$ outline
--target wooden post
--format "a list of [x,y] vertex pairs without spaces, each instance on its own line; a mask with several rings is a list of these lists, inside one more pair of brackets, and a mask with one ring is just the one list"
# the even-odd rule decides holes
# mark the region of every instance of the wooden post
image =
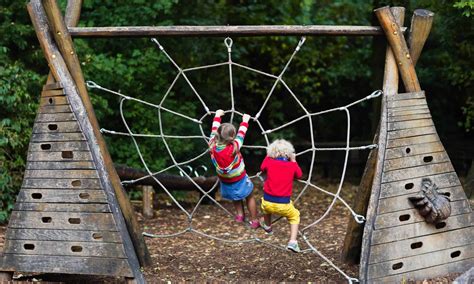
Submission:
[[154,190],[152,186],[146,185],[144,186],[139,186],[142,190],[142,207],[143,217],[146,218],[153,218],[154,216],[154,209],[153,205],[154,195]]
[[396,20],[389,7],[388,6],[373,10],[374,11],[386,35],[388,41],[391,47],[398,64],[398,68],[406,90],[408,92],[416,92],[421,90],[412,59],[406,42],[401,29]]
[[[14,272],[4,272],[0,271],[0,283],[13,283],[12,280],[12,279]],[[1,258],[1,254],[0,256]]]
[[112,160],[106,146],[105,141],[101,135],[99,125],[91,102],[88,94],[79,60],[75,51],[71,37],[65,24],[59,8],[55,0],[42,0],[44,8],[54,37],[62,56],[73,79],[86,111],[87,118],[91,124],[93,133],[97,140],[97,145],[104,160],[104,166],[116,195],[121,210],[136,252],[142,266],[146,266],[151,265],[151,258],[143,238],[142,234],[132,207],[116,173]]
[[[353,209],[358,213],[365,216],[368,208],[375,171],[378,161],[379,154],[378,153],[379,149],[373,149],[369,154],[368,160],[354,202]],[[358,224],[353,218],[350,218],[347,228],[341,257],[345,261],[351,263],[358,263],[360,258],[361,250],[361,246],[363,238],[364,227],[362,224]],[[399,81],[396,60],[389,45],[386,49],[384,77],[383,82],[383,90],[385,95],[395,95],[398,90],[398,83]],[[405,9],[402,7],[394,7],[390,9],[396,18],[399,25],[403,25]],[[374,139],[374,143],[378,143],[381,124],[379,122],[379,127]]]
[[431,30],[432,25],[434,16],[434,13],[428,10],[422,9],[418,9],[414,11],[411,23],[409,34],[409,38],[408,42],[410,50],[410,54],[414,65],[415,66],[420,56],[421,52]]

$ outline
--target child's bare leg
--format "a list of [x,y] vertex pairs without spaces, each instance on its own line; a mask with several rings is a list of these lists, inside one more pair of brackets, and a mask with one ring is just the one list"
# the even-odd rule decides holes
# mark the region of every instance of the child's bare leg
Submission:
[[297,241],[297,237],[299,224],[290,224],[290,242],[295,242]]
[[265,214],[263,217],[265,224],[265,225],[269,226],[273,225],[271,223],[271,214]]
[[242,201],[238,200],[234,201],[233,200],[233,204],[236,211],[236,215],[241,216],[245,215],[244,214]]
[[251,219],[252,221],[257,220],[257,207],[255,199],[253,193],[251,193],[246,199],[247,203],[248,211],[249,209]]

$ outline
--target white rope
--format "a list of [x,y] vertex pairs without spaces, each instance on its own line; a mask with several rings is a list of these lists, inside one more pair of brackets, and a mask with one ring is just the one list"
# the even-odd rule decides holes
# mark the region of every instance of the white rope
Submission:
[[[285,246],[277,245],[254,236],[243,239],[231,239],[213,235],[194,229],[192,225],[194,215],[204,199],[208,198],[223,210],[228,215],[233,215],[209,194],[219,185],[218,181],[207,191],[200,187],[191,177],[192,172],[187,172],[182,168],[206,155],[209,150],[207,146],[209,139],[203,127],[203,120],[216,113],[210,110],[185,73],[193,71],[228,65],[231,108],[223,112],[230,113],[232,123],[234,115],[243,116],[241,112],[235,109],[235,104],[233,80],[233,66],[241,68],[275,79],[273,84],[257,114],[250,118],[258,125],[267,145],[242,145],[246,148],[258,150],[266,149],[270,142],[268,134],[278,131],[306,118],[309,124],[310,130],[311,147],[295,154],[298,156],[308,153],[312,154],[307,180],[297,180],[305,186],[295,199],[296,204],[310,187],[332,197],[332,201],[322,216],[300,230],[300,234],[309,248],[301,251],[305,253],[311,252],[318,255],[333,267],[347,279],[349,283],[358,282],[357,278],[351,278],[321,253],[311,244],[306,235],[309,229],[313,227],[326,218],[338,199],[349,210],[355,221],[362,224],[365,220],[364,216],[357,214],[344,199],[340,196],[345,178],[349,155],[350,151],[363,150],[377,148],[376,144],[350,147],[351,119],[349,108],[366,100],[370,100],[382,95],[382,91],[376,91],[369,95],[344,106],[311,113],[307,110],[298,97],[286,83],[283,78],[296,54],[301,48],[305,41],[303,36],[278,76],[264,72],[232,61],[232,48],[233,42],[231,38],[225,38],[224,43],[227,48],[228,58],[227,62],[206,65],[183,69],[177,64],[156,39],[151,39],[177,70],[177,74],[158,105],[122,94],[103,87],[92,81],[87,81],[87,86],[121,97],[120,104],[120,115],[127,132],[121,132],[112,130],[100,129],[105,134],[127,136],[131,138],[141,161],[148,174],[138,179],[122,181],[122,184],[133,184],[151,176],[155,181],[187,217],[189,226],[185,229],[174,233],[164,234],[158,234],[142,233],[145,237],[162,238],[175,237],[187,233],[193,233],[200,236],[228,243],[260,243],[275,248],[285,250]],[[276,87],[280,82],[303,111],[304,115],[272,129],[265,130],[259,119],[266,107]],[[312,117],[337,111],[345,111],[347,124],[345,147],[316,147],[314,133]],[[317,151],[344,151],[345,155],[343,168],[339,184],[335,194],[311,183]],[[169,191],[155,176],[173,168],[177,168],[182,176],[187,179],[199,190],[202,195],[194,208],[189,212],[177,201]],[[197,119],[170,109],[162,107],[175,84],[181,76],[182,76],[202,105],[205,111],[201,118]],[[125,101],[133,101],[158,109],[159,134],[133,133],[130,128],[125,117],[123,106]],[[154,173],[149,169],[135,137],[157,138],[161,139],[171,160],[172,165]],[[202,139],[207,147],[203,152],[185,161],[177,161],[168,144],[167,139]],[[199,127],[200,135],[170,135],[164,133],[162,119],[162,111],[184,118],[195,123]],[[252,179],[261,178],[260,172],[250,177]]]

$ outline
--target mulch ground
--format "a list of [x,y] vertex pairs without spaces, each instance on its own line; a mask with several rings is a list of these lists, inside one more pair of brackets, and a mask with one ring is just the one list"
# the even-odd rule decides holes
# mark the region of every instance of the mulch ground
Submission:
[[[195,233],[188,232],[177,237],[163,238],[145,238],[154,264],[143,271],[148,282],[178,281],[209,282],[309,282],[320,281],[326,283],[346,283],[345,277],[315,253],[303,253],[297,254],[262,243],[226,243],[201,236]],[[220,208],[215,205],[201,205],[195,213],[192,223],[193,228],[207,234],[230,240],[244,240],[254,236],[276,246],[286,246],[290,229],[286,220],[281,220],[274,225],[274,234],[270,236],[265,234],[262,229],[253,230],[241,223],[236,222]],[[347,223],[350,213],[340,202],[336,202],[335,206],[321,222],[309,230],[308,236],[310,243],[350,277],[358,277],[358,266],[345,264],[339,259]],[[144,231],[156,234],[172,234],[186,229],[189,223],[185,214],[164,196],[160,195],[158,207],[154,218],[145,220],[141,217],[140,208],[136,208],[139,221]],[[301,211],[301,226],[308,225],[323,215],[332,201],[331,197],[310,187],[296,207]],[[35,278],[50,281],[65,280],[69,282],[104,282],[115,283],[118,279],[111,278],[71,277],[35,275]],[[193,209],[199,196],[197,193],[178,194],[180,201],[189,212]],[[358,186],[345,183],[341,196],[350,204]],[[449,283],[458,275],[448,275],[426,283]],[[337,183],[323,182],[317,184],[329,191],[336,192]],[[3,247],[5,228],[0,226],[0,252]],[[232,204],[221,200],[217,195],[218,201],[232,213]],[[301,238],[298,243],[303,250],[309,248]],[[295,189],[297,194],[301,187]],[[25,280],[33,280],[28,276]],[[258,184],[257,189],[262,187]]]

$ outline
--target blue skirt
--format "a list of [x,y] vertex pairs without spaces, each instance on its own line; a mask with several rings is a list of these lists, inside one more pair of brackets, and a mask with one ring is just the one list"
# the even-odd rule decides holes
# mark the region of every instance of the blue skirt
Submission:
[[249,175],[245,175],[245,177],[240,180],[236,182],[230,183],[226,183],[221,181],[220,185],[221,189],[221,196],[226,199],[235,201],[239,200],[243,200],[251,194],[254,187],[253,183],[251,181],[248,176]]

